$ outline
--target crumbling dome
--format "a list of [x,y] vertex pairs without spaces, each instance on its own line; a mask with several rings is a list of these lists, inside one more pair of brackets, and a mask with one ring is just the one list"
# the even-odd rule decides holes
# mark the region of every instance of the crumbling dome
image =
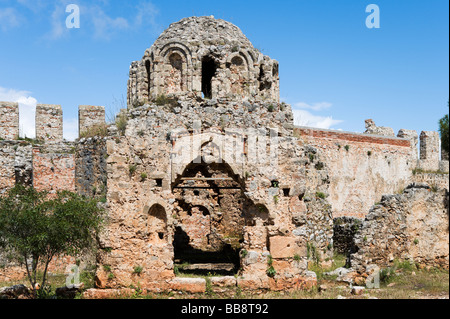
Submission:
[[191,98],[210,98],[232,100],[243,100],[247,99],[279,101],[279,67],[278,62],[264,55],[255,48],[238,27],[228,22],[212,17],[190,17],[173,24],[156,40],[151,48],[147,49],[142,60],[131,64],[128,85],[128,108],[157,98],[162,95],[187,96]]

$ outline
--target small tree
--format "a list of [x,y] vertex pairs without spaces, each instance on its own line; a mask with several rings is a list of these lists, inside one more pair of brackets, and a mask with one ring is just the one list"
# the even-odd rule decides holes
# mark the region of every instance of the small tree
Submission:
[[439,129],[441,137],[442,145],[442,149],[448,153],[450,153],[449,128],[449,116],[447,113],[439,122]]
[[37,297],[36,285],[38,281],[37,274],[40,269],[43,275],[40,287],[45,288],[47,277],[48,266],[55,256],[62,255],[76,256],[83,250],[92,246],[99,231],[102,221],[102,211],[95,200],[82,197],[77,194],[69,192],[59,192],[55,197],[49,197],[47,192],[39,192],[32,188],[18,185],[9,191],[6,196],[0,199],[0,246],[11,252],[8,256],[8,260],[18,262],[26,267],[27,275],[35,297]]

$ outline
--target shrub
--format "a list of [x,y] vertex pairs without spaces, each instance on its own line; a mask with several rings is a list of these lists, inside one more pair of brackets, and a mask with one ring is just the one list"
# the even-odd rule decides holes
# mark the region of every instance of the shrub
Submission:
[[116,126],[121,136],[124,136],[125,134],[126,129],[128,124],[128,120],[126,114],[120,114],[116,119]]
[[143,271],[143,267],[141,266],[135,266],[133,272],[135,274],[140,275]]
[[158,95],[155,101],[155,104],[158,106],[162,106],[166,105],[170,103],[170,101],[165,94],[160,94],[162,95]]
[[326,198],[326,194],[322,192],[316,192],[316,197],[320,199],[324,199]]
[[101,124],[103,125],[96,125],[88,128],[80,133],[79,137],[82,138],[101,137],[106,137],[108,134],[108,129],[106,124]]
[[270,266],[266,271],[267,276],[271,277],[269,278],[273,278],[275,277],[277,273],[273,266]]
[[134,173],[135,173],[137,169],[136,165],[130,165],[129,167],[129,171],[130,175],[134,175]]

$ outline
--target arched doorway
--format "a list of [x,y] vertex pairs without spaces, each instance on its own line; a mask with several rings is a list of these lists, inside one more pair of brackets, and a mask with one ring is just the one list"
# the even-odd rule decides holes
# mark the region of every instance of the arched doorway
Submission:
[[237,273],[240,267],[240,250],[244,237],[245,217],[243,213],[245,202],[244,188],[242,182],[238,176],[234,174],[230,166],[225,163],[207,163],[202,160],[198,160],[188,165],[182,175],[178,177],[172,186],[176,201],[174,212],[176,223],[173,246],[174,246],[175,264],[177,268],[189,273],[232,275]]

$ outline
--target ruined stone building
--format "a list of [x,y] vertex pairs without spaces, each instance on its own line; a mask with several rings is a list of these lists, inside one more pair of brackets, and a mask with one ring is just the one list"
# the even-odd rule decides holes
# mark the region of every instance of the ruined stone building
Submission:
[[[279,63],[259,52],[236,25],[210,17],[191,17],[172,24],[144,54],[142,59],[131,64],[128,85],[128,107],[100,134],[99,128],[106,127],[104,107],[79,106],[80,139],[73,143],[62,139],[62,110],[60,106],[37,105],[35,142],[18,140],[18,104],[0,102],[0,193],[20,182],[51,191],[65,189],[100,198],[108,213],[106,229],[100,238],[96,279],[99,288],[120,288],[138,285],[152,291],[177,290],[204,291],[207,283],[202,279],[177,278],[178,270],[222,273],[229,276],[214,278],[212,284],[218,287],[239,285],[243,289],[285,289],[310,287],[315,281],[315,274],[308,271],[308,263],[329,261],[333,256],[335,220],[348,217],[361,219],[363,229],[373,242],[359,241],[358,266],[363,268],[372,262],[395,258],[416,259],[428,264],[448,265],[448,162],[439,158],[439,135],[433,131],[420,134],[420,155],[418,151],[419,137],[416,131],[401,130],[396,137],[392,129],[380,128],[369,120],[364,134],[294,126],[291,106],[279,101]],[[392,248],[383,232],[373,234],[375,229],[384,229],[397,222],[396,234],[403,239]],[[367,218],[374,214],[386,219],[386,225]],[[423,238],[418,246],[408,243],[412,236]],[[0,270],[0,277],[12,276],[7,267]],[[385,245],[375,253],[371,251],[378,243]],[[439,249],[426,249],[426,245],[438,245]],[[136,274],[136,266],[143,270]]]

